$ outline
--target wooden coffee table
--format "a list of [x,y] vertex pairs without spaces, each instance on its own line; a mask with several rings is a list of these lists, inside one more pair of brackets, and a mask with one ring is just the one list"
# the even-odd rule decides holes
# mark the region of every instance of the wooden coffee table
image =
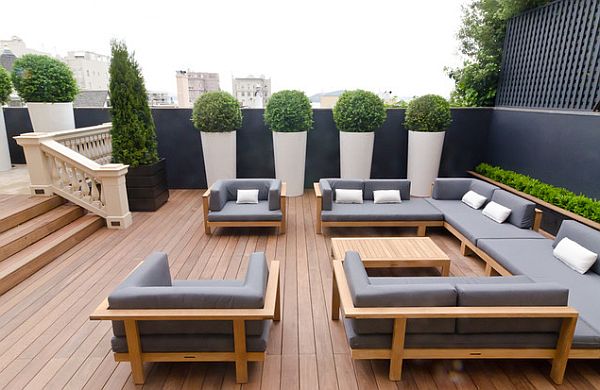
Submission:
[[347,251],[355,251],[359,253],[365,268],[405,268],[428,267],[441,267],[441,276],[449,276],[450,258],[428,237],[358,237],[354,238],[331,238],[332,258],[336,260],[343,260]]

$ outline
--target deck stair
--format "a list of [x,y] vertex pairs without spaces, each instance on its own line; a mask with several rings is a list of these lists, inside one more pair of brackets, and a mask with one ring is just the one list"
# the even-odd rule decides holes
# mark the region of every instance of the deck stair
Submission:
[[0,195],[0,295],[9,290],[100,228],[105,225],[104,218],[88,213],[81,207],[66,202],[59,196],[39,197],[32,197],[24,195]]

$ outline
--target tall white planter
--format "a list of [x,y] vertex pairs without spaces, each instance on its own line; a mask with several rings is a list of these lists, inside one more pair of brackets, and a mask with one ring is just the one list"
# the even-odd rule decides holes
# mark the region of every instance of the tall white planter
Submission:
[[29,114],[34,131],[35,132],[51,132],[65,130],[70,130],[75,128],[75,124],[73,106],[73,102],[63,103],[40,103],[28,102],[27,105]]
[[346,132],[340,131],[340,166],[341,178],[354,179],[369,179],[370,177],[373,149],[375,132]]
[[205,168],[207,183],[209,187],[216,181],[220,179],[232,179],[236,178],[236,131],[229,132],[201,132],[201,139],[204,158]]
[[277,132],[273,131],[273,137],[274,155],[276,178],[286,182],[288,196],[301,196],[304,192],[304,181],[307,131],[295,132]]
[[8,143],[7,129],[6,128],[3,109],[0,105],[0,171],[6,171],[11,169],[11,163],[9,150]]
[[409,131],[408,148],[408,156],[407,177],[411,182],[411,195],[418,196],[430,196],[432,184],[438,175],[440,162],[444,140],[445,132],[427,132]]

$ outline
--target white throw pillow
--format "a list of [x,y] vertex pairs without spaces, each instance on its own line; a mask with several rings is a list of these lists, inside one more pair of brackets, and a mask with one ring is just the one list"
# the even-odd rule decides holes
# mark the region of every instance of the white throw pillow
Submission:
[[483,214],[498,223],[503,223],[509,216],[511,212],[511,209],[505,207],[497,203],[492,201],[486,205],[482,212]]
[[553,252],[554,256],[572,269],[581,274],[586,273],[597,260],[598,254],[587,249],[576,242],[565,237],[558,243]]
[[359,204],[363,204],[362,190],[344,189],[336,189],[336,198],[335,203],[343,203],[352,204],[354,203]]
[[252,189],[250,190],[237,190],[237,198],[236,203],[241,204],[258,204],[258,198],[259,190],[257,189]]
[[487,199],[486,197],[481,195],[474,191],[470,190],[462,197],[462,202],[466,204],[472,208],[477,210],[483,206]]
[[400,203],[401,199],[400,190],[377,190],[373,192],[374,202],[375,204],[394,203]]

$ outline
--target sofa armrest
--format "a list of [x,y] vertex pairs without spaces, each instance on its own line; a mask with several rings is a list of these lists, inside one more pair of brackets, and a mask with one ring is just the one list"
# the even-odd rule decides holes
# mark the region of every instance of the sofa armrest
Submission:
[[208,209],[211,211],[220,211],[225,205],[227,201],[227,187],[225,182],[219,180],[214,183],[205,193],[203,196],[208,196]]
[[532,230],[538,232],[540,231],[543,214],[543,212],[541,209],[535,208],[534,221],[533,220]]
[[322,210],[332,210],[333,202],[333,191],[329,181],[325,179],[321,179],[319,182],[320,190],[321,194]]
[[469,191],[471,185],[472,179],[466,178],[436,178],[433,184],[432,193],[432,199],[445,200],[461,200],[464,194]]
[[269,210],[277,210],[281,209],[281,197],[283,193],[283,183],[279,180],[272,180],[269,187],[268,200]]

